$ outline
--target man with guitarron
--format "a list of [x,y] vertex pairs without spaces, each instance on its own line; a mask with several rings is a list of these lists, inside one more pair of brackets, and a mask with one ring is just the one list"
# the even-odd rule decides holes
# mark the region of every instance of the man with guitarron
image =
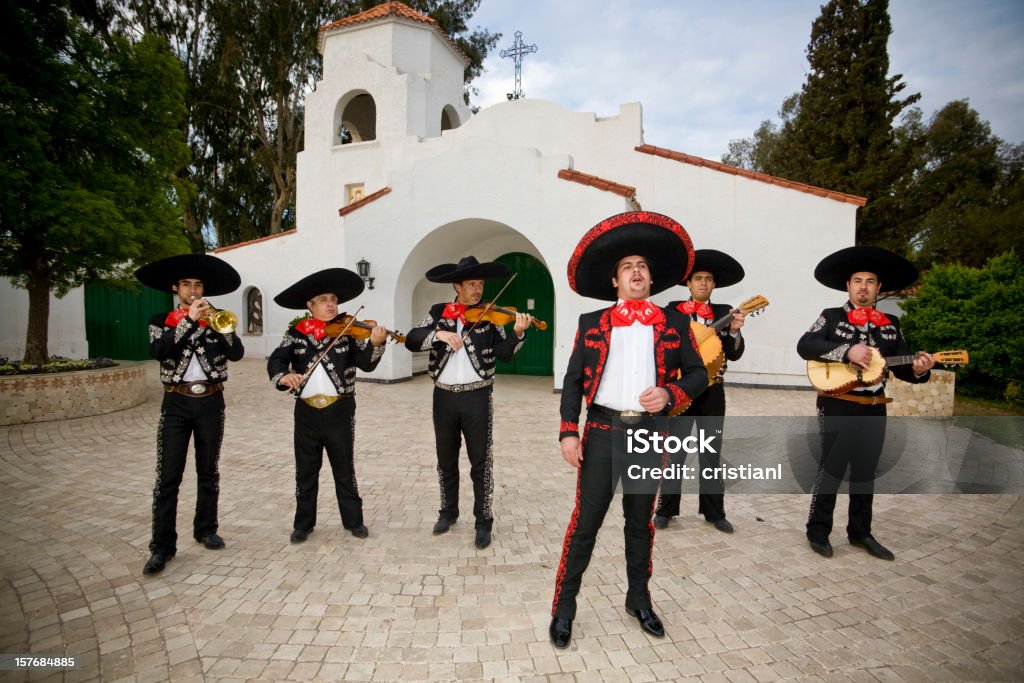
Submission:
[[[709,327],[715,322],[732,314],[732,319],[716,333],[725,359],[715,375],[709,374],[709,387],[695,398],[683,415],[673,420],[673,431],[678,431],[680,437],[688,436],[694,425],[708,434],[721,434],[724,426],[725,402],[724,377],[728,360],[739,360],[745,349],[741,329],[744,323],[744,313],[727,305],[710,303],[711,294],[718,287],[727,287],[741,282],[745,273],[738,261],[723,252],[711,249],[695,250],[694,267],[685,283],[692,295],[688,301],[673,301],[667,306],[680,311],[693,322]],[[726,518],[724,506],[724,482],[719,478],[704,477],[703,473],[720,465],[721,454],[701,451],[699,455],[699,497],[698,512],[719,531],[732,534],[734,527]],[[667,479],[662,482],[661,494],[653,522],[656,529],[666,529],[671,517],[679,515],[681,483],[679,479]],[[682,451],[678,454],[684,459],[686,454]]]
[[[811,548],[823,557],[832,557],[833,549],[829,541],[838,488],[848,467],[850,493],[847,535],[850,543],[881,559],[892,560],[895,555],[871,536],[872,509],[875,472],[885,439],[886,396],[885,389],[888,371],[907,382],[920,383],[928,381],[935,360],[929,353],[920,352],[910,365],[896,366],[883,372],[879,380],[868,386],[855,386],[843,393],[820,392],[816,402],[822,436],[822,451],[805,531]],[[804,360],[834,363],[838,371],[847,363],[867,370],[874,356],[906,355],[910,351],[899,329],[898,319],[873,308],[880,291],[897,291],[910,285],[919,277],[916,268],[901,256],[878,247],[858,246],[840,250],[824,258],[815,269],[815,278],[829,288],[847,292],[849,299],[842,307],[826,308],[798,342],[797,351]]]

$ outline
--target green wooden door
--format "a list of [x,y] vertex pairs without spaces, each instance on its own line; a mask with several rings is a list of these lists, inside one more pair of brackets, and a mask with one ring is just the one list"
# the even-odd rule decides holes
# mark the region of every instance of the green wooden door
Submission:
[[170,311],[174,305],[173,293],[161,292],[144,286],[137,289],[117,288],[101,283],[93,283],[85,286],[85,307],[86,329],[90,358],[103,357],[122,360],[143,360],[149,358],[148,347],[149,343],[148,324],[150,317],[157,313]]
[[[547,330],[542,331],[533,326],[528,332],[525,343],[510,363],[497,361],[496,372],[503,374],[553,375],[553,353],[554,331],[553,325],[554,297],[553,282],[545,266],[534,257],[524,253],[513,252],[494,259],[509,266],[518,274],[501,296],[497,304],[533,314],[535,318],[548,322]],[[489,301],[501,288],[507,280],[486,282],[484,300]],[[506,331],[512,334],[512,326],[508,325]]]

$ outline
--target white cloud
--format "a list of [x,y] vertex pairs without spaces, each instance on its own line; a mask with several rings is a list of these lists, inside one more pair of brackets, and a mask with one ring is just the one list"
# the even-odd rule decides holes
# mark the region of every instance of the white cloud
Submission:
[[[538,45],[538,51],[524,58],[522,84],[527,97],[552,100],[576,111],[591,111],[600,116],[617,115],[621,102],[640,101],[644,106],[646,142],[713,159],[721,158],[731,139],[750,136],[764,119],[775,119],[784,98],[800,89],[807,71],[805,52],[813,20],[817,17],[823,0],[721,0],[717,3],[671,0],[593,2],[589,0],[485,0],[470,23],[504,35],[486,63],[484,75],[473,84],[481,93],[472,102],[485,107],[505,100],[514,85],[514,63],[497,55],[511,45],[514,31],[522,30],[524,43]],[[1014,0],[966,3],[959,0],[894,0],[889,7],[894,29],[889,45],[892,73],[903,73],[908,92],[922,92],[921,107],[927,117],[950,100],[967,98],[996,134],[1011,142],[1024,142],[1024,38],[1024,4]]]

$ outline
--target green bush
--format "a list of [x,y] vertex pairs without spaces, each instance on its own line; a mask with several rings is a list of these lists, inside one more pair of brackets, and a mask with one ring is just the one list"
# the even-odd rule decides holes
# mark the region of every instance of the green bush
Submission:
[[1024,265],[1013,251],[991,258],[981,269],[957,265],[938,265],[926,272],[916,296],[901,304],[907,314],[901,318],[902,328],[911,348],[930,351],[966,349],[970,356],[970,364],[957,370],[957,391],[966,395],[1004,399],[1012,384],[1017,382],[1017,393],[1024,374]]

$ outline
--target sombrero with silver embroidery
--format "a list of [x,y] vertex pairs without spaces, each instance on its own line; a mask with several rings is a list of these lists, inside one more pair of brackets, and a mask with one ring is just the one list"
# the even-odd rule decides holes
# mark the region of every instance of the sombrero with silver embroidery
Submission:
[[745,272],[741,265],[735,258],[721,251],[710,249],[695,250],[694,262],[691,272],[686,276],[687,280],[684,280],[683,285],[696,272],[710,272],[714,278],[716,288],[725,288],[739,283],[745,277]]
[[617,300],[617,292],[612,283],[616,265],[622,258],[636,254],[647,259],[652,279],[651,295],[663,291],[685,280],[692,268],[694,257],[692,242],[686,230],[675,220],[665,215],[649,212],[635,211],[615,215],[604,220],[589,230],[578,243],[568,263],[567,271],[570,288],[583,296],[610,301]]
[[157,290],[170,291],[171,287],[184,279],[196,279],[203,282],[203,296],[215,296],[227,294],[236,290],[241,285],[241,278],[238,272],[228,263],[216,257],[204,254],[182,254],[158,260],[137,269],[134,274],[141,283]]
[[901,290],[915,282],[919,275],[917,268],[907,259],[893,252],[879,247],[869,246],[855,246],[839,250],[825,257],[815,268],[814,277],[822,284],[832,289],[846,292],[846,284],[852,274],[859,272],[870,272],[877,276],[881,285],[881,291],[889,292]]
[[469,280],[490,280],[501,279],[512,275],[512,268],[499,262],[479,262],[474,256],[470,255],[462,258],[457,264],[448,263],[439,265],[427,271],[425,276],[428,281],[438,283],[454,283]]
[[356,297],[364,290],[365,282],[354,272],[344,268],[330,268],[315,272],[301,279],[274,297],[274,301],[282,307],[292,309],[305,309],[308,301],[321,294],[332,293],[336,295],[340,304]]

